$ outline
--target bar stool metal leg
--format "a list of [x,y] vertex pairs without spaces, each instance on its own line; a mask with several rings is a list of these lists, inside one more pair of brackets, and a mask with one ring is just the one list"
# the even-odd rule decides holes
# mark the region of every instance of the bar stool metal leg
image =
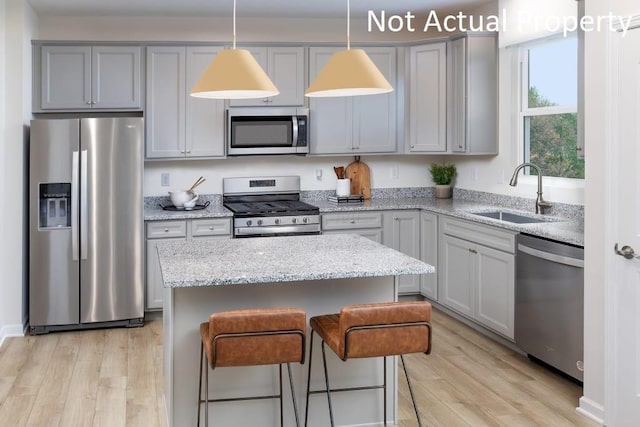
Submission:
[[323,363],[325,378],[326,391],[328,402],[329,411],[330,417],[330,423],[331,427],[334,427],[334,421],[332,409],[332,404],[331,400],[328,373],[326,358],[325,347],[325,343],[323,339],[321,346],[322,349]]
[[209,371],[209,367],[207,366],[205,370],[205,427],[208,427],[209,416],[208,415],[209,399],[208,392],[209,388],[208,383]]
[[199,376],[199,380],[198,401],[198,405],[197,426],[199,427],[200,425],[201,412],[202,398],[202,372],[203,366],[204,346],[202,342],[201,343],[200,361]]
[[410,381],[407,369],[405,363],[404,356],[400,355],[401,360],[408,386],[408,387],[412,401],[413,406],[415,411],[419,427],[423,427],[422,426],[420,418],[413,391]]
[[313,351],[313,344],[314,340],[313,339],[314,331],[315,330],[311,329],[310,344],[308,364],[307,388],[306,396],[305,413],[304,427],[307,427],[308,422],[309,408],[310,385],[311,371]]
[[384,378],[383,387],[383,421],[385,427],[387,424],[387,358],[385,355],[383,358],[383,374]]
[[299,416],[297,407],[297,403],[295,393],[290,363],[287,363],[287,367],[288,371],[290,387],[292,396],[293,408],[296,422],[296,426],[299,427]]

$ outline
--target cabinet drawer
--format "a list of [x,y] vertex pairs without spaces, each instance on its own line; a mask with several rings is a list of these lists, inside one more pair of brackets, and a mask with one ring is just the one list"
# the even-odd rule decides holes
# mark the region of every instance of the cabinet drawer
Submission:
[[158,222],[147,222],[147,238],[150,239],[160,238],[179,237],[186,237],[186,221],[162,221]]
[[468,221],[450,218],[442,215],[440,225],[440,233],[456,237],[468,241],[500,250],[511,253],[515,253],[515,236],[519,233],[480,224],[473,223]]
[[375,228],[382,228],[382,212],[353,212],[351,213],[335,213],[322,215],[322,230],[345,230],[352,229]]
[[231,235],[231,220],[227,218],[219,218],[217,219],[213,219],[193,220],[191,223],[191,237],[207,236]]

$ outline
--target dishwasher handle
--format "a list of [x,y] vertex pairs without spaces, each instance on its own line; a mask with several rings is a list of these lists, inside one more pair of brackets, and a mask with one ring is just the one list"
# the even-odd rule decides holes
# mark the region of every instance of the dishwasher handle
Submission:
[[561,264],[575,267],[580,268],[584,268],[584,260],[559,255],[543,251],[526,246],[520,243],[518,243],[517,247],[518,251],[532,256],[553,262]]

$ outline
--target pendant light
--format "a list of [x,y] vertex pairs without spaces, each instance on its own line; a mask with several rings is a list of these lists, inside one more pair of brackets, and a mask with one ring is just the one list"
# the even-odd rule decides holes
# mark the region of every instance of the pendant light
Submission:
[[350,0],[347,0],[347,50],[335,53],[329,60],[305,92],[306,97],[334,97],[378,94],[392,92],[393,88],[365,52],[361,49],[350,49]]
[[224,50],[217,54],[197,83],[192,87],[190,95],[194,97],[220,99],[239,99],[262,98],[278,95],[279,91],[249,51],[242,49],[236,49],[236,0],[233,0],[233,44],[232,49]]

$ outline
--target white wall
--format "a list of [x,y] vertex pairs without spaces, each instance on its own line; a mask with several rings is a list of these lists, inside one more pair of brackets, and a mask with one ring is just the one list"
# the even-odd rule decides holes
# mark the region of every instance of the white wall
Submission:
[[[354,156],[327,157],[262,156],[247,158],[229,158],[222,160],[167,162],[146,162],[145,167],[145,195],[167,195],[167,190],[188,188],[201,174],[208,180],[197,189],[204,194],[222,194],[222,177],[254,176],[259,175],[300,175],[302,190],[334,190],[336,186],[336,177],[332,166],[346,166],[354,160]],[[371,184],[373,188],[415,187],[433,186],[428,170],[429,164],[433,157],[413,156],[364,156],[360,159],[369,166],[371,171]],[[160,173],[170,173],[171,187],[160,187]],[[398,179],[391,179],[391,169],[398,166],[399,174]],[[318,180],[315,173],[319,168],[322,172],[322,178]]]
[[[6,0],[0,0],[0,32],[0,165],[4,171],[5,159],[6,135],[6,119],[5,121],[6,109],[5,105],[7,100],[5,91],[6,69],[6,48]],[[4,336],[2,329],[9,321],[6,311],[5,305],[8,304],[4,301],[10,301],[9,291],[5,283],[5,267],[4,244],[0,244],[0,344]],[[0,242],[6,241],[5,234],[5,225],[4,218],[0,218]],[[0,185],[0,200],[5,200],[4,195],[4,185]]]
[[[4,90],[0,90],[1,100],[3,106],[0,110],[3,118],[0,122],[3,135],[0,148],[0,161],[2,166],[3,198],[5,203],[0,211],[0,223],[4,226],[0,230],[0,254],[3,263],[0,272],[0,341],[6,336],[21,334],[24,321],[24,310],[26,259],[25,255],[26,247],[25,184],[25,150],[28,139],[27,130],[28,122],[31,116],[31,49],[30,42],[37,20],[30,7],[20,0],[5,0],[0,3],[3,7],[3,15],[0,20],[5,30],[1,39],[3,43],[3,51],[0,56],[4,62],[4,75],[3,84]],[[10,204],[5,201],[17,201]]]

